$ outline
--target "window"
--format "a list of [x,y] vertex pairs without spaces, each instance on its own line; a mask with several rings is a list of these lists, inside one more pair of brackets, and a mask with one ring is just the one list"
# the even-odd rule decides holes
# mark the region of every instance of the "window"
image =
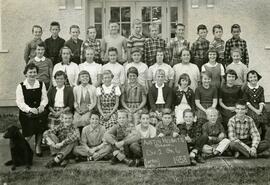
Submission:
[[175,37],[175,33],[176,25],[178,22],[178,7],[170,7],[170,37],[173,38]]
[[129,7],[111,7],[110,10],[110,16],[112,21],[115,22],[119,23],[120,27],[120,31],[121,35],[127,38],[130,36],[131,32],[131,8]]
[[94,8],[94,25],[96,28],[97,33],[96,37],[97,39],[101,39],[102,37],[102,8]]
[[[142,26],[142,32],[145,36],[149,37],[150,35],[149,25],[154,22],[159,24],[161,25],[162,9],[162,7],[160,6],[149,6],[147,7],[143,7],[141,8]],[[163,32],[162,31],[162,27],[163,26],[159,26],[159,33]]]

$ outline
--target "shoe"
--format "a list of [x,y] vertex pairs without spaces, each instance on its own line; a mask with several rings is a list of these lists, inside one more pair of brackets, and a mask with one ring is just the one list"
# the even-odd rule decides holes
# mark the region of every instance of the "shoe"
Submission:
[[270,156],[270,150],[265,150],[267,151],[264,151],[258,154],[257,155],[258,158],[269,158]]
[[240,153],[239,152],[235,152],[234,154],[234,158],[238,159],[240,157]]
[[135,164],[135,160],[125,159],[123,160],[125,164],[126,164],[130,167],[133,167]]
[[60,163],[60,167],[64,168],[68,165],[69,161],[69,160],[66,159],[64,160]]
[[192,166],[196,166],[197,164],[196,160],[194,158],[190,158],[190,161]]
[[196,159],[197,162],[200,163],[205,163],[205,161],[201,155],[198,155]]
[[54,161],[54,159],[50,160],[45,166],[45,167],[50,169],[51,168],[58,166],[59,164]]
[[37,158],[38,157],[42,157],[43,155],[43,153],[41,151],[40,153],[36,153]]
[[113,156],[110,162],[112,166],[113,165],[114,165],[118,163],[120,161],[114,156]]
[[135,159],[135,163],[134,166],[137,167],[141,166],[142,160],[140,159]]
[[83,162],[88,161],[88,158],[86,157],[80,156],[79,158],[79,156],[75,158],[75,161],[78,162]]
[[35,149],[35,153],[37,157],[42,157],[43,155],[41,149],[41,147],[40,146],[36,146]]

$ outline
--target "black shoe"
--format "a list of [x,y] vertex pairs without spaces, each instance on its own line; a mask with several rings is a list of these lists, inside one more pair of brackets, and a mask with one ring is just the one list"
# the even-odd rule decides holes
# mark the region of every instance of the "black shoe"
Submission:
[[68,165],[69,161],[70,160],[66,159],[64,160],[60,163],[60,167],[64,168]]
[[197,164],[196,160],[194,158],[190,158],[191,166],[196,166]]
[[205,161],[201,155],[198,155],[196,159],[197,162],[200,163],[205,163]]
[[8,161],[4,163],[5,166],[9,166],[13,165],[13,161],[11,160]]
[[36,153],[37,158],[38,157],[42,157],[43,155],[43,153],[41,151],[40,153]]
[[56,160],[53,159],[49,161],[45,166],[47,168],[52,168],[60,165],[54,161]]
[[87,161],[87,157],[79,156],[80,157],[76,157],[75,160],[77,162],[83,162]]
[[114,165],[118,163],[120,161],[114,156],[113,156],[110,162],[112,166],[113,165]]

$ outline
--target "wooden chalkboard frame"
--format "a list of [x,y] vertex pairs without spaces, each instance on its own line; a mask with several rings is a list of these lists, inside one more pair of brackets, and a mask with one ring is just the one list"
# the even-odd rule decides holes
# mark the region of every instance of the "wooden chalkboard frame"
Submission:
[[190,165],[190,161],[189,154],[186,141],[185,140],[183,136],[179,136],[175,138],[171,137],[161,137],[142,139],[142,148],[143,152],[144,164],[146,168],[155,168],[170,167],[185,166]]

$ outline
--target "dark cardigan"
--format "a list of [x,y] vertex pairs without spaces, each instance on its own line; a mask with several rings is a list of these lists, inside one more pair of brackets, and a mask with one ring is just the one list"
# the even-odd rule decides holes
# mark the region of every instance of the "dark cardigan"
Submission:
[[174,106],[176,106],[180,104],[182,100],[183,96],[183,94],[185,94],[187,101],[187,102],[193,111],[195,111],[196,108],[195,103],[195,95],[192,89],[189,86],[186,92],[182,91],[179,90],[179,87],[176,87],[173,94],[175,95],[174,102]]

